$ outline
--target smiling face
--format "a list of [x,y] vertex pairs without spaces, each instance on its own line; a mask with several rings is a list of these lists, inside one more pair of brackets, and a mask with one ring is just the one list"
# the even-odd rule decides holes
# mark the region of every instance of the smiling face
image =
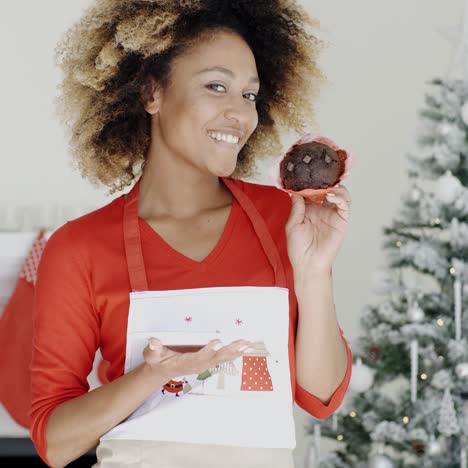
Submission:
[[185,53],[175,59],[171,65],[171,74],[168,87],[164,89],[156,89],[151,100],[145,106],[147,111],[152,114],[152,138],[155,143],[156,152],[169,154],[180,161],[192,165],[204,173],[209,173],[219,176],[229,176],[234,172],[239,152],[258,124],[256,100],[259,89],[258,77],[254,55],[245,41],[237,33],[220,31],[203,37]]

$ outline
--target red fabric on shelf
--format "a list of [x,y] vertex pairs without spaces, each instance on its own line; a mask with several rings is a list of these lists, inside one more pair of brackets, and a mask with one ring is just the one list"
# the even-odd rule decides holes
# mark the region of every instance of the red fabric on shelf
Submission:
[[44,231],[40,231],[33,244],[21,271],[15,288],[0,318],[0,342],[2,346],[2,352],[0,356],[0,400],[13,419],[21,426],[29,429],[30,421],[29,413],[30,407],[30,372],[29,367],[31,358],[33,329],[32,322],[34,292],[38,265],[46,243]]

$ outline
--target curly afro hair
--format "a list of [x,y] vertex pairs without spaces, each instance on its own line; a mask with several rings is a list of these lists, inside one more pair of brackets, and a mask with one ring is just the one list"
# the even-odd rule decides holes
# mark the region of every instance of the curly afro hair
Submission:
[[150,140],[150,115],[143,106],[153,78],[164,87],[170,83],[170,66],[173,59],[184,53],[204,35],[218,31],[232,31],[238,33],[250,47],[254,55],[261,83],[261,87],[257,100],[258,126],[239,154],[233,178],[251,177],[254,173],[255,159],[277,155],[281,150],[279,128],[292,129],[299,133],[314,122],[313,102],[323,76],[317,64],[317,56],[323,44],[312,34],[311,29],[318,24],[293,0],[96,0],[64,35],[56,47],[55,61],[64,73],[56,101],[57,117],[68,127],[72,154],[82,175],[96,185],[100,182],[110,188],[109,195],[130,185],[143,169]]

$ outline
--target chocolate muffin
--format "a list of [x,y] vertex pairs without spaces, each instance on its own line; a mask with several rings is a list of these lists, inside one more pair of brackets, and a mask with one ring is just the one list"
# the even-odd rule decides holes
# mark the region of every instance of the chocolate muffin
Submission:
[[344,170],[344,163],[333,149],[324,144],[313,141],[295,146],[283,159],[280,164],[280,175],[284,188],[289,190],[300,191],[306,189],[324,189],[335,184],[338,180]]

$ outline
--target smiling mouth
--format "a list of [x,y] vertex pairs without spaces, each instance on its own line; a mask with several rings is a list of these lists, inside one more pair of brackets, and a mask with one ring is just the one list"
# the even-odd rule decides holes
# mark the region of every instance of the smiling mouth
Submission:
[[236,136],[227,134],[223,134],[218,132],[208,132],[208,137],[217,143],[218,143],[231,146],[232,147],[237,147],[240,141],[240,138]]

